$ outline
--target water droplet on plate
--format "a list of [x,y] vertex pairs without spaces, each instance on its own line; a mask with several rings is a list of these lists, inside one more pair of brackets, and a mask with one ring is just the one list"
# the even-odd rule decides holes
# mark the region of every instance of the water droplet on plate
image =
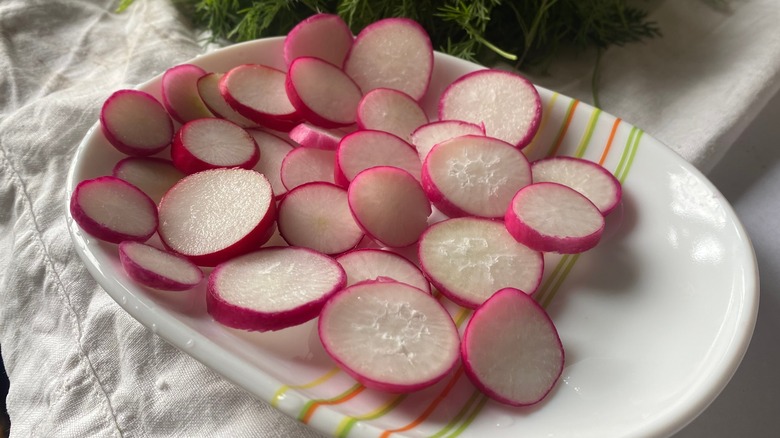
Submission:
[[187,348],[191,348],[194,347],[195,343],[196,342],[192,339],[188,339],[185,344],[186,349]]
[[153,323],[152,323],[150,327],[152,333],[157,334],[158,328],[157,329],[157,324]]
[[120,301],[122,305],[126,305],[127,303],[127,297],[125,296],[121,296]]

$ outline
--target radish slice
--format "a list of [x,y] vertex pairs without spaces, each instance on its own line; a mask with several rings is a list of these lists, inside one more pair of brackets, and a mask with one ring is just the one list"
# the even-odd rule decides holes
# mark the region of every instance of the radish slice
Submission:
[[437,144],[453,138],[465,135],[485,135],[484,127],[476,125],[472,123],[453,120],[431,122],[420,127],[410,134],[410,140],[417,151],[421,162],[424,161],[431,149]]
[[497,292],[475,311],[464,332],[461,346],[462,358],[465,372],[471,381],[484,393],[499,402],[514,406],[527,406],[541,401],[552,389],[562,373],[564,362],[564,350],[556,329],[546,312],[530,297],[518,289],[506,288]]
[[257,127],[258,124],[248,119],[240,114],[229,105],[220,92],[219,85],[220,80],[224,75],[220,73],[208,73],[197,80],[197,88],[200,96],[207,108],[217,117],[231,121],[242,127],[247,128]]
[[428,197],[439,210],[450,217],[463,216],[475,216],[491,218],[502,218],[514,194],[521,188],[532,182],[530,165],[522,151],[503,141],[489,137],[468,135],[455,138],[436,145],[428,155],[423,165],[422,176],[422,183]]
[[330,150],[335,150],[345,133],[337,131],[321,128],[308,123],[302,123],[291,130],[289,133],[291,139],[303,147]]
[[357,125],[362,129],[378,130],[388,132],[408,141],[412,132],[429,121],[427,116],[417,101],[408,95],[400,91],[384,88],[377,88],[364,95],[357,109]]
[[296,58],[307,56],[317,57],[337,66],[342,66],[346,56],[353,43],[354,38],[348,26],[340,16],[329,14],[319,13],[307,18],[291,29],[285,39],[283,49],[284,58],[288,68]]
[[260,158],[254,168],[254,170],[265,175],[268,179],[275,195],[277,199],[283,196],[287,191],[281,179],[281,173],[282,163],[287,154],[293,150],[293,145],[279,136],[259,130],[252,129],[248,131],[254,140],[258,147],[260,152]]
[[599,242],[605,226],[605,220],[598,208],[583,195],[571,188],[557,183],[544,182],[532,184],[523,188],[513,197],[505,216],[506,229],[518,242],[540,251],[570,254],[583,252],[594,247]]
[[347,287],[368,280],[375,280],[383,278],[387,278],[413,286],[428,293],[431,293],[430,284],[417,266],[406,258],[396,253],[384,250],[371,248],[363,248],[350,251],[335,258],[345,270],[347,277]]
[[421,175],[421,163],[415,151],[411,145],[395,135],[382,131],[364,130],[345,135],[339,144],[337,151],[335,167],[335,183],[346,187],[355,177],[358,173],[371,167],[380,166],[391,166],[403,169],[410,173],[416,180],[420,181]]
[[453,320],[445,309],[430,295],[410,285],[393,281],[367,281],[349,287],[339,292],[329,300],[322,310],[318,324],[320,338],[327,352],[343,369],[366,387],[389,392],[409,392],[419,390],[434,384],[450,372],[456,364],[459,356],[459,336]]
[[161,84],[162,97],[164,106],[168,112],[174,119],[183,124],[195,119],[213,117],[213,115],[202,100],[198,91],[197,83],[200,78],[208,73],[201,68],[191,64],[183,64],[167,69],[162,77]]
[[287,193],[283,200],[279,203],[277,223],[281,235],[289,245],[305,247],[327,254],[340,254],[353,248],[359,243],[363,236],[363,232],[355,222],[351,214],[345,189],[330,183],[320,182],[312,182],[297,187]]
[[213,118],[204,118],[189,122],[182,126],[177,133],[172,144],[171,155],[174,166],[186,174],[190,174],[208,169],[237,167],[247,169],[253,168],[260,158],[260,153],[258,147],[253,138],[247,131],[234,123],[226,120]]
[[539,127],[542,111],[541,100],[538,92],[531,82],[517,74],[500,70],[481,70],[464,75],[448,86],[440,97],[438,111],[440,120],[460,120],[479,124],[484,123],[486,135],[500,139],[521,148],[529,144]]
[[331,258],[310,249],[291,247],[275,247],[262,249],[227,261],[217,266],[209,276],[206,299],[207,311],[216,321],[229,327],[253,331],[274,331],[301,324],[318,316],[325,302],[336,292],[344,287],[346,276],[340,265]]
[[305,119],[316,125],[327,128],[332,128],[351,125],[355,122],[357,108],[362,96],[362,92],[356,83],[339,68],[327,62],[315,57],[301,57],[294,60],[288,69],[285,85],[290,102]]
[[348,187],[349,206],[356,221],[366,234],[386,246],[398,248],[414,244],[427,226],[427,218],[432,212],[430,204],[420,184],[407,172],[399,168],[384,166],[378,166],[360,172]]
[[532,165],[532,171],[534,182],[556,182],[572,188],[584,195],[606,216],[619,204],[622,194],[621,184],[614,175],[603,167],[593,162],[579,158],[563,156],[556,156],[535,161]]
[[283,184],[289,191],[305,183],[318,181],[334,183],[334,178],[336,153],[335,151],[306,148],[296,148],[289,152],[282,162],[281,166],[280,177]]
[[166,247],[186,257],[200,266],[214,266],[223,261],[258,248],[273,234],[276,215],[276,205],[271,187],[266,177],[252,170],[238,169],[211,169],[187,176],[170,189],[159,204],[160,224],[158,232]]
[[390,88],[404,92],[416,100],[420,100],[426,93],[430,80],[433,67],[433,51],[430,39],[426,31],[415,21],[403,18],[389,18],[377,21],[365,27],[357,36],[344,64],[344,69],[348,75],[354,79],[364,93],[377,88]]
[[259,124],[271,129],[287,132],[299,123],[301,118],[288,97],[285,88],[286,73],[271,67],[255,64],[244,64],[230,69],[219,81],[220,92],[229,105],[243,116]]
[[93,179],[82,181],[75,187],[70,200],[70,211],[73,218],[84,231],[98,239],[113,243],[117,243],[127,240],[146,242],[154,233],[158,225],[158,216],[157,207],[152,199],[138,188],[123,180],[112,176],[104,176]]
[[142,243],[130,241],[124,241],[119,244],[119,259],[127,275],[140,284],[156,289],[172,291],[180,291],[192,289],[200,283],[204,276],[202,270],[187,259],[174,253],[164,251]]
[[541,281],[543,272],[543,258],[541,252],[533,250],[515,241],[501,222],[483,218],[454,218],[437,223],[429,227],[420,239],[418,253],[422,270],[434,286],[455,303],[468,308],[477,308],[498,290],[507,287],[514,287],[531,295],[537,289]]
[[161,151],[170,144],[174,133],[172,120],[163,106],[150,94],[136,90],[119,90],[112,94],[104,103],[100,115],[100,120],[102,131],[107,139],[116,149],[125,154],[136,156],[147,156],[155,154]]
[[112,175],[118,178],[125,180],[138,188],[148,195],[155,203],[159,203],[165,192],[177,182],[185,176],[182,172],[175,168],[173,164],[170,160],[153,157],[128,157],[117,162],[112,171]]

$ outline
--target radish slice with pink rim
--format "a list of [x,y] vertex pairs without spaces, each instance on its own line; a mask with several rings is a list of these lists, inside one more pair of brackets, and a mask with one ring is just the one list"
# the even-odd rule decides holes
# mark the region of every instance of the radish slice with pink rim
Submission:
[[361,130],[344,136],[338,146],[335,167],[335,183],[347,187],[358,173],[371,167],[382,166],[388,166],[397,167],[410,173],[419,182],[421,178],[421,163],[413,147],[402,139],[392,134],[383,131],[367,130]]
[[181,180],[166,193],[159,205],[160,224],[158,232],[163,243],[167,248],[186,257],[199,266],[213,266],[228,259],[257,249],[271,237],[275,228],[276,204],[271,186],[266,177],[254,171],[236,168],[207,170],[190,175]]
[[565,156],[556,156],[535,161],[531,164],[534,182],[556,182],[572,188],[584,195],[606,216],[620,203],[622,192],[621,184],[613,174],[598,164],[584,159]]
[[164,149],[171,143],[174,133],[173,122],[161,103],[148,93],[137,90],[120,90],[115,92],[104,102],[100,114],[100,123],[102,131],[106,138],[116,149],[125,154],[135,156],[148,156],[156,154]]
[[347,287],[368,280],[376,280],[382,278],[389,278],[399,282],[408,284],[429,293],[431,292],[430,284],[418,267],[408,259],[396,253],[386,250],[371,248],[361,248],[350,251],[339,256],[335,259],[343,266],[347,276]]
[[308,123],[303,123],[298,125],[289,132],[289,138],[303,147],[313,148],[318,149],[333,150],[337,149],[339,142],[346,133],[340,131],[322,128]]
[[583,252],[596,246],[602,236],[605,224],[604,217],[595,205],[583,195],[571,188],[557,183],[543,182],[529,185],[519,190],[510,203],[505,216],[505,225],[510,234],[519,242],[538,251],[572,254]]
[[268,66],[256,64],[244,64],[233,68],[223,75],[219,82],[220,93],[229,105],[243,116],[261,125],[271,129],[287,132],[301,122],[301,117],[290,101],[285,89],[286,73]]
[[307,56],[317,57],[337,66],[342,66],[346,56],[352,45],[354,38],[349,28],[342,18],[337,15],[320,13],[311,16],[302,21],[290,30],[285,38],[283,49],[283,54],[287,66],[291,65],[296,58]]
[[242,127],[247,128],[258,127],[257,123],[244,117],[229,105],[220,92],[219,83],[223,75],[222,73],[208,73],[198,79],[197,84],[198,93],[206,106],[216,117],[222,118],[233,122]]
[[551,391],[560,377],[565,361],[563,347],[554,324],[543,308],[521,290],[506,288],[497,292],[475,311],[464,332],[461,345],[462,359],[465,372],[469,378],[481,391],[499,402],[514,406],[528,406],[539,402]]
[[450,139],[465,135],[485,135],[483,127],[472,123],[453,120],[446,120],[432,122],[421,126],[410,135],[410,140],[417,151],[421,162],[423,162],[432,148],[437,144]]
[[501,139],[522,149],[530,143],[539,128],[542,111],[541,99],[538,92],[532,83],[519,75],[501,70],[480,70],[462,76],[449,85],[440,96],[438,110],[439,120],[460,120],[484,125],[486,135]]
[[156,203],[158,204],[165,192],[186,175],[174,167],[172,160],[154,157],[128,157],[117,162],[112,171],[112,175],[128,182],[140,189],[150,197]]
[[191,289],[198,285],[203,279],[204,275],[201,269],[187,259],[177,254],[159,249],[142,243],[130,241],[124,241],[119,244],[119,258],[123,268],[130,278],[139,283],[155,289],[171,291],[182,291]]
[[164,73],[161,80],[161,92],[164,106],[170,115],[177,121],[183,124],[195,119],[213,117],[211,112],[205,104],[200,95],[197,84],[199,79],[207,73],[203,68],[191,64],[181,64],[168,69]]
[[524,291],[529,294],[533,294],[541,282],[543,271],[543,260],[542,253],[519,243],[508,233],[502,222],[489,219],[467,217],[450,219],[431,225],[420,238],[418,252],[422,270],[433,285],[447,297],[459,305],[470,308],[477,308],[498,290],[507,287],[513,287]]
[[283,184],[289,191],[305,183],[318,181],[334,183],[336,152],[331,150],[325,150],[299,147],[294,149],[287,154],[281,163],[280,177]]
[[288,141],[276,135],[257,129],[249,129],[248,131],[257,145],[260,152],[260,158],[253,169],[267,177],[272,187],[274,193],[277,199],[283,196],[287,191],[281,179],[281,173],[282,163],[287,154],[295,148]]
[[188,122],[180,128],[174,138],[171,149],[171,155],[174,166],[186,174],[190,174],[207,169],[236,167],[247,169],[254,168],[260,157],[260,151],[252,136],[244,129],[234,123],[226,120],[213,118],[204,118]]
[[252,331],[275,331],[304,323],[318,316],[325,302],[345,285],[346,276],[340,265],[333,259],[310,249],[291,247],[275,247],[261,249],[227,261],[215,267],[209,277],[206,298],[207,312],[218,322],[229,327]]
[[112,176],[104,176],[93,179],[82,181],[75,187],[70,199],[70,213],[73,218],[85,232],[101,240],[113,243],[118,243],[127,240],[144,242],[149,239],[157,229],[158,223],[158,214],[157,207],[152,199],[138,188],[123,180]]
[[357,122],[360,129],[368,129],[388,132],[408,141],[412,132],[429,121],[427,116],[417,101],[403,92],[386,88],[377,88],[367,93],[363,96],[357,109]]
[[343,369],[366,387],[383,391],[399,393],[416,391],[432,385],[443,378],[454,368],[458,361],[460,340],[455,324],[447,311],[430,295],[410,285],[394,281],[367,281],[353,285],[335,294],[323,308],[318,325],[319,334],[326,351]]

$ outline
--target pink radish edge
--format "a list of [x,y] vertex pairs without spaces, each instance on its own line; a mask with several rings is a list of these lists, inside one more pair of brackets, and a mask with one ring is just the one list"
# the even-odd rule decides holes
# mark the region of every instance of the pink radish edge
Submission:
[[199,79],[208,73],[199,66],[191,64],[181,64],[165,70],[161,80],[161,93],[164,107],[173,119],[183,124],[195,119],[213,117],[212,113],[201,98],[197,84]]
[[[156,154],[166,148],[171,142],[174,134],[173,121],[161,103],[151,95],[143,91],[126,89],[116,91],[108,97],[102,106],[99,119],[102,132],[106,138],[116,149],[125,154],[133,156],[147,156]],[[117,121],[113,111],[128,111],[127,105],[134,106],[139,104],[146,107],[142,110],[135,108],[131,112],[143,114],[140,120],[133,118],[129,120],[123,119],[121,113]],[[146,138],[150,131],[159,130],[159,132],[151,142],[148,138],[141,140],[135,137],[135,141],[129,141],[128,136],[133,136],[137,130],[143,131]],[[131,122],[132,126],[123,126]]]
[[118,246],[119,259],[125,271],[129,277],[141,284],[155,289],[171,291],[182,291],[192,289],[203,280],[204,274],[196,265],[180,255],[153,247],[139,242],[123,241]]
[[332,14],[318,13],[305,19],[291,29],[286,36],[283,46],[283,55],[288,68],[296,58],[303,56],[314,56],[338,66],[342,65],[353,43],[354,38],[348,26],[340,16]]
[[[190,174],[209,169],[229,167],[236,167],[246,169],[252,169],[260,159],[260,151],[254,139],[245,129],[234,123],[224,119],[212,118],[201,118],[186,123],[177,131],[171,146],[171,158],[175,167],[186,174]],[[214,134],[216,130],[221,131],[220,143],[213,143]],[[219,150],[230,145],[230,150],[226,152]],[[240,147],[243,157],[236,154]],[[216,162],[219,160],[228,160],[223,162]],[[205,140],[207,144],[201,144]]]

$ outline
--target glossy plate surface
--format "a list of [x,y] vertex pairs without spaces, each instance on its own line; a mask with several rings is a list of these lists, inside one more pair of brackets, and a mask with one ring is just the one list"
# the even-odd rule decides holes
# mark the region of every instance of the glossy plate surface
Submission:
[[[725,199],[697,170],[638,128],[587,105],[541,88],[544,115],[539,133],[526,151],[531,159],[556,154],[580,156],[603,164],[625,184],[623,204],[609,216],[605,238],[597,248],[578,256],[546,256],[545,278],[538,295],[556,324],[566,351],[566,365],[561,380],[545,401],[532,408],[511,408],[492,402],[475,390],[459,368],[432,388],[402,397],[367,390],[336,368],[320,346],[314,322],[275,333],[246,333],[219,326],[205,312],[204,287],[185,293],[164,294],[135,285],[122,272],[114,245],[103,243],[84,233],[68,215],[73,242],[90,273],[115,301],[146,327],[264,401],[329,435],[357,437],[397,436],[480,437],[554,436],[559,437],[638,437],[671,435],[696,417],[721,392],[741,361],[753,331],[758,305],[757,267],[749,238]],[[280,37],[231,46],[190,61],[208,70],[221,72],[241,63],[261,63],[283,68]],[[68,194],[82,180],[108,174],[122,155],[113,150],[96,125],[87,133],[74,158],[67,183]],[[436,96],[459,75],[482,67],[437,53],[431,87],[423,105],[435,117]],[[471,313],[447,303],[457,323],[462,327]],[[159,97],[159,76],[138,87]]]

